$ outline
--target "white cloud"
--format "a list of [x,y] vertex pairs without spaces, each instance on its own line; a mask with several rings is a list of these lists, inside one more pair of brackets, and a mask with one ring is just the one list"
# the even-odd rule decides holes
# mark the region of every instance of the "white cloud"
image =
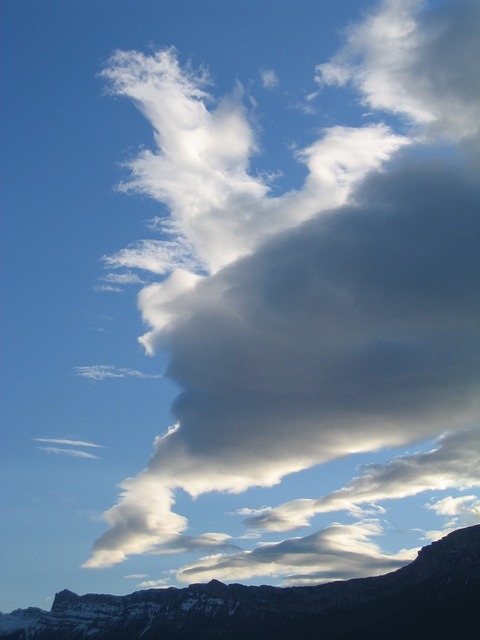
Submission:
[[[227,264],[250,252],[265,239],[310,219],[319,213],[341,205],[347,202],[356,185],[360,183],[370,171],[378,169],[396,152],[409,143],[407,139],[394,133],[385,125],[373,125],[357,129],[337,126],[323,132],[323,136],[311,146],[296,152],[296,158],[307,166],[309,173],[303,189],[298,192],[290,192],[279,198],[266,198],[257,202],[244,202],[244,208],[250,212],[248,220],[243,213],[239,221],[235,209],[228,211],[233,218],[224,236],[220,238],[218,234],[223,234],[221,220],[204,220],[204,232],[207,237],[216,238],[218,251],[234,242],[234,246],[220,260]],[[139,295],[139,306],[144,321],[153,329],[139,339],[149,354],[153,354],[162,341],[163,331],[172,320],[184,317],[187,308],[183,302],[185,296],[201,279],[195,269],[181,268],[173,261],[164,261],[162,268],[174,270],[172,274],[163,281],[144,288]],[[209,264],[213,272],[221,265]],[[242,229],[242,218],[246,225]]]
[[[480,499],[476,494],[456,497],[448,496],[440,500],[433,501],[426,505],[427,509],[433,510],[438,516],[449,517],[444,527],[448,531],[461,527],[480,523]],[[427,537],[431,538],[432,532],[428,532]]]
[[[341,158],[323,153],[328,162],[316,180],[310,182],[316,194],[310,194],[310,184],[298,197],[269,198],[269,184],[249,174],[249,159],[256,150],[255,135],[241,101],[241,89],[215,103],[206,90],[207,79],[204,70],[194,71],[189,67],[181,68],[175,50],[167,49],[147,57],[137,52],[117,52],[102,75],[109,80],[112,92],[130,97],[154,127],[157,149],[144,151],[128,164],[131,177],[119,187],[126,191],[141,191],[168,206],[173,225],[178,234],[172,241],[144,240],[105,259],[109,266],[147,269],[160,275],[179,268],[194,271],[204,269],[213,272],[251,251],[265,239],[310,217],[322,209],[342,202],[348,193],[347,171],[337,193],[333,174],[345,160],[349,134],[352,138],[349,148],[358,150],[358,133],[345,128],[333,133],[337,137],[342,136]],[[370,131],[376,146],[350,162],[357,171],[350,182],[351,188],[361,174],[375,167],[407,141],[378,126]],[[320,142],[303,152],[302,157],[309,165],[322,151]],[[333,149],[327,130],[325,137],[331,153]],[[367,127],[363,136],[370,135]]]
[[406,116],[413,122],[426,126],[432,132],[440,132],[450,138],[470,138],[479,134],[480,111],[480,88],[476,80],[480,74],[480,41],[478,34],[480,6],[476,0],[462,0],[445,3],[431,13],[422,11],[426,3],[421,0],[384,0],[375,12],[349,30],[346,46],[329,62],[317,66],[317,80],[320,85],[344,85],[350,82],[360,92],[366,105],[373,109],[388,111]]
[[334,580],[379,575],[399,568],[414,558],[416,550],[404,550],[396,554],[386,554],[370,538],[383,534],[383,530],[378,520],[364,520],[351,525],[335,524],[328,528],[303,538],[290,538],[277,543],[264,544],[251,551],[245,551],[231,555],[215,555],[205,557],[181,568],[176,577],[181,581],[189,583],[200,581],[205,582],[213,578],[229,582],[260,577],[282,577],[287,585],[314,584]]
[[277,75],[273,69],[265,69],[260,72],[263,87],[267,89],[273,89],[279,86],[279,80]]
[[80,366],[74,368],[76,375],[97,381],[101,381],[112,378],[122,378],[129,377],[154,379],[164,377],[159,374],[147,374],[140,371],[124,368],[117,367],[110,365],[92,365],[90,366]]
[[174,49],[167,49],[149,57],[137,52],[117,52],[102,75],[109,80],[112,92],[130,97],[154,127],[157,150],[143,152],[129,163],[130,178],[120,186],[121,190],[142,192],[166,205],[170,211],[170,219],[161,223],[160,231],[168,231],[172,238],[164,240],[144,239],[103,259],[107,266],[115,268],[143,269],[168,278],[152,285],[140,294],[139,305],[143,318],[153,329],[140,339],[149,354],[156,350],[165,322],[163,309],[165,298],[171,310],[176,296],[184,293],[199,281],[194,275],[213,273],[242,256],[250,253],[269,237],[294,226],[324,210],[344,203],[360,180],[372,169],[376,169],[409,141],[382,125],[361,128],[336,127],[325,131],[318,141],[297,153],[297,159],[307,165],[309,176],[302,190],[276,198],[270,197],[268,181],[248,173],[250,157],[256,150],[255,135],[241,101],[241,90],[215,103],[206,90],[208,79],[204,69],[194,71],[189,67],[181,68]]
[[108,273],[101,279],[110,283],[125,285],[128,284],[145,284],[145,281],[140,278],[137,274],[130,272],[123,273]]
[[[238,92],[214,105],[212,97],[206,92],[208,81],[205,71],[180,67],[174,49],[167,49],[150,56],[135,52],[117,52],[102,75],[110,82],[112,92],[130,97],[154,127],[157,150],[143,152],[129,164],[131,178],[119,187],[127,191],[140,191],[166,204],[170,208],[172,218],[180,227],[187,244],[194,247],[199,260],[214,270],[233,257],[238,256],[238,245],[242,235],[241,229],[247,225],[246,211],[265,195],[268,189],[260,180],[248,174],[249,156],[257,147]],[[174,260],[175,247],[171,246],[172,252],[170,258]],[[213,107],[208,111],[207,104]]]
[[[105,293],[103,292],[112,293],[120,293],[123,291],[121,287],[109,285],[98,285],[94,287],[94,291]],[[98,329],[98,330],[102,331],[104,329]]]
[[203,264],[195,257],[193,247],[180,238],[173,240],[141,240],[111,256],[106,256],[102,259],[109,267],[116,268],[126,267],[142,269],[160,275],[168,273],[175,269],[186,269],[195,272],[203,270]]
[[[469,156],[454,164],[417,155],[419,140],[396,134],[382,123],[362,128],[332,127],[296,156],[309,170],[302,189],[273,198],[265,182],[249,174],[249,159],[256,148],[255,136],[238,93],[217,103],[206,93],[206,73],[181,68],[172,49],[148,57],[135,52],[116,53],[105,73],[115,93],[130,97],[154,127],[156,150],[143,152],[129,164],[130,178],[121,188],[149,194],[167,206],[182,239],[179,246],[146,240],[111,257],[111,266],[147,269],[166,277],[139,292],[139,309],[151,330],[141,339],[148,353],[167,345],[170,358],[168,374],[181,390],[171,410],[178,425],[156,441],[156,451],[145,471],[123,483],[119,502],[105,514],[109,529],[95,544],[93,557],[85,566],[102,566],[124,560],[128,554],[165,552],[202,542],[201,537],[188,539],[186,519],[173,511],[176,487],[195,496],[207,491],[242,491],[251,486],[272,486],[285,475],[348,454],[401,445],[451,432],[438,452],[450,451],[449,465],[439,475],[430,460],[446,461],[440,453],[414,457],[408,462],[426,467],[425,475],[412,473],[409,492],[441,486],[458,487],[468,438],[475,442],[478,417],[478,283],[471,276],[479,270],[478,233],[479,190]],[[475,64],[466,68],[465,91],[456,91],[460,81],[452,62],[434,54],[464,19],[465,2],[443,30],[433,32],[426,16],[414,19],[415,2],[388,1],[375,16],[351,31],[348,46],[322,80],[343,82],[340,70],[351,64],[350,52],[356,50],[361,59],[354,80],[371,106],[400,112],[429,127],[429,133],[452,131],[452,137],[475,137]],[[330,507],[343,491],[350,509],[402,493],[395,475],[406,478],[405,464],[398,459],[382,468],[371,468],[330,499]],[[238,557],[240,578],[261,553]],[[223,561],[207,560],[205,568],[191,567],[195,575],[219,569]],[[467,27],[459,50],[476,46]],[[391,474],[384,491],[368,484]],[[189,258],[206,266],[202,278],[188,262]],[[281,572],[289,566],[281,554]],[[226,543],[209,537],[213,546]],[[300,552],[290,556],[300,563]]]
[[99,457],[90,453],[75,449],[69,449],[53,447],[39,447],[37,448],[49,454],[62,455],[70,456],[74,457],[90,459],[99,459]]
[[84,441],[73,439],[68,439],[46,438],[34,438],[35,441],[53,444],[58,444],[77,447],[98,448],[104,448],[103,446],[88,441]]
[[[309,525],[311,519],[315,514],[344,511],[354,514],[361,504],[379,508],[375,503],[387,500],[400,499],[427,491],[444,490],[455,488],[462,489],[480,486],[480,434],[476,429],[465,433],[453,434],[442,437],[435,448],[430,451],[397,457],[383,465],[378,464],[365,467],[362,474],[352,480],[344,487],[331,493],[316,499],[302,499],[289,502],[274,509],[263,509],[255,514],[248,510],[244,513],[250,516],[246,521],[248,525],[274,531],[286,531]],[[474,495],[456,499],[448,498],[428,506],[438,514],[449,515],[458,515],[458,510],[462,507],[464,512],[472,509],[471,500]]]
[[221,550],[239,548],[230,542],[230,536],[222,533],[206,533],[196,537],[183,535],[188,525],[186,518],[171,511],[174,503],[173,493],[169,488],[158,483],[156,478],[145,472],[133,478],[129,478],[120,484],[123,491],[121,503],[108,510],[104,515],[110,530],[95,543],[93,557],[82,565],[87,568],[99,568],[122,562],[128,555],[145,553],[158,554],[170,554],[196,550],[214,549]]
[[139,583],[137,586],[143,589],[158,588],[165,588],[169,586],[169,582],[170,582],[166,577],[165,579],[151,580],[145,580]]
[[130,554],[136,554],[152,552],[161,543],[167,543],[173,540],[185,530],[187,526],[186,518],[175,513],[170,509],[173,503],[172,492],[167,488],[161,486],[145,474],[141,474],[135,478],[130,478],[122,482],[120,486],[123,491],[121,509],[117,504],[103,515],[109,526],[109,531],[99,540],[95,543],[93,557],[82,566],[89,568],[95,568],[112,565],[123,561]]

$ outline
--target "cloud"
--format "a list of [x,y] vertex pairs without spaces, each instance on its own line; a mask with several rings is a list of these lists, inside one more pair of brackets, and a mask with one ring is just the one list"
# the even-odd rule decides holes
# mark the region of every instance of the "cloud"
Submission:
[[165,579],[151,580],[145,580],[139,583],[137,586],[143,589],[160,588],[165,588],[169,586],[169,581],[166,577]]
[[127,377],[155,379],[164,377],[159,374],[147,374],[139,371],[126,368],[121,368],[110,365],[92,365],[90,366],[80,366],[74,368],[76,375],[97,381],[101,381],[112,378],[123,378]]
[[103,446],[91,442],[74,439],[46,438],[34,438],[34,442],[38,442],[53,445],[62,445],[75,448],[69,448],[49,446],[45,446],[37,447],[38,449],[50,454],[60,455],[64,455],[81,458],[90,459],[100,459],[99,457],[91,453],[82,451],[78,448],[104,448]]
[[[131,175],[118,187],[124,191],[142,192],[169,207],[172,222],[178,233],[171,241],[143,240],[104,259],[109,266],[147,269],[158,274],[183,269],[213,273],[259,246],[265,239],[314,215],[319,211],[344,201],[356,181],[372,168],[376,168],[407,140],[394,134],[385,126],[367,127],[361,132],[343,127],[324,134],[326,148],[319,142],[299,155],[309,168],[311,177],[303,192],[276,199],[269,197],[270,184],[249,173],[250,158],[257,150],[256,136],[242,101],[242,88],[238,85],[231,94],[216,102],[207,91],[208,75],[203,68],[195,70],[189,65],[181,67],[175,50],[170,48],[149,56],[133,51],[115,53],[103,73],[112,93],[129,97],[154,127],[156,149],[143,151],[126,165]],[[345,166],[356,169],[350,180],[348,171],[343,171],[343,179],[336,189],[335,174]],[[331,143],[332,136],[343,141],[337,155]],[[320,172],[315,171],[315,160],[321,156],[326,160]],[[359,136],[365,137],[365,150],[358,154]],[[353,151],[351,160],[347,149]]]
[[145,281],[140,278],[137,274],[130,272],[126,272],[122,273],[109,273],[105,275],[102,279],[106,282],[123,285],[130,284],[145,284]]
[[94,287],[94,291],[105,293],[103,292],[112,293],[120,293],[123,291],[121,287],[109,285],[98,285]]
[[449,518],[446,524],[446,529],[453,529],[465,526],[476,524],[480,522],[480,499],[476,494],[456,497],[448,496],[440,500],[434,501],[426,505],[427,509],[433,510],[438,516],[444,516]]
[[383,530],[378,520],[364,520],[350,525],[336,524],[303,538],[290,538],[277,543],[264,544],[251,551],[246,551],[231,555],[216,555],[203,558],[181,568],[176,577],[181,581],[189,583],[200,581],[204,582],[214,578],[227,581],[246,580],[256,577],[285,577],[285,585],[316,584],[327,581],[384,574],[397,569],[413,559],[417,550],[407,550],[391,555],[384,553],[370,538],[383,534]]
[[456,516],[467,512],[469,516],[475,516],[476,519],[480,518],[480,499],[475,495],[468,495],[454,498],[450,496],[441,500],[435,502],[428,505],[428,508],[434,510],[437,514],[441,515]]
[[[181,388],[171,410],[177,425],[155,441],[155,453],[143,473],[122,483],[120,501],[105,514],[109,529],[97,542],[86,566],[99,567],[123,561],[128,554],[165,552],[184,547],[188,522],[174,510],[176,488],[195,496],[208,491],[240,492],[252,486],[271,486],[290,473],[354,453],[407,444],[448,433],[435,454],[414,457],[408,462],[428,468],[424,476],[412,473],[409,491],[438,486],[441,481],[430,461],[450,454],[450,488],[460,481],[466,445],[476,442],[479,411],[478,291],[480,186],[468,146],[448,150],[441,136],[422,148],[423,132],[475,143],[475,65],[463,67],[463,92],[456,66],[464,53],[445,61],[440,45],[464,28],[460,52],[477,50],[465,12],[477,10],[463,1],[459,11],[441,7],[436,17],[414,11],[418,3],[390,0],[351,33],[344,53],[334,60],[338,85],[342,68],[370,106],[407,115],[416,127],[401,136],[382,123],[363,127],[331,127],[295,156],[309,171],[302,188],[274,198],[263,181],[249,173],[249,161],[256,148],[255,135],[241,100],[241,89],[217,102],[207,92],[207,73],[181,65],[171,48],[148,57],[136,52],[117,52],[104,73],[114,93],[130,97],[154,127],[156,149],[143,152],[129,163],[130,176],[121,189],[145,193],[168,206],[184,240],[165,257],[161,243],[133,245],[135,264],[119,260],[123,267],[149,269],[163,278],[141,290],[137,303],[150,331],[140,339],[149,354],[165,348],[170,359],[167,375]],[[368,484],[391,473],[390,495],[400,492],[397,476],[407,478],[405,463],[398,459],[383,467],[368,469],[343,490],[350,502],[385,495]],[[302,562],[299,543],[287,542],[289,560],[280,548],[280,571]],[[238,554],[238,577],[252,571],[264,550]],[[191,568],[191,575],[233,569],[224,557]],[[326,538],[319,534],[308,543],[322,555]],[[323,68],[321,82],[334,82],[333,68]],[[181,257],[189,255],[204,266],[202,274]],[[358,51],[358,66],[352,72],[351,51]],[[392,35],[391,56],[387,55],[385,33]],[[378,551],[369,547],[367,554],[383,563]],[[450,20],[433,30],[439,18]],[[226,542],[209,538],[214,547]]]
[[265,69],[260,72],[263,87],[267,89],[273,89],[279,86],[279,80],[274,70],[272,69]]
[[[230,254],[237,255],[235,236],[246,223],[245,212],[269,190],[260,180],[248,174],[249,155],[256,149],[256,142],[240,99],[241,90],[215,104],[207,91],[209,79],[205,69],[181,68],[175,50],[170,48],[149,56],[133,51],[116,53],[103,73],[113,93],[130,97],[154,127],[156,151],[146,150],[128,164],[131,176],[119,188],[126,191],[140,191],[168,205],[173,220],[181,227],[185,244],[195,247],[197,259],[214,269],[221,265]],[[174,264],[176,252],[182,255],[184,245],[180,242],[177,246],[167,245],[172,251],[170,258]],[[211,233],[205,234],[205,225]]]
[[149,239],[139,241],[111,256],[104,256],[103,260],[107,266],[114,268],[128,267],[146,270],[159,275],[163,275],[177,269],[186,269],[195,272],[204,270],[202,263],[195,257],[193,249],[186,241],[179,239],[170,241]]
[[77,447],[98,448],[104,448],[103,446],[88,441],[84,441],[71,439],[42,438],[34,438],[35,441],[40,442],[65,445]]
[[441,3],[437,10],[422,12],[426,4],[421,0],[384,0],[377,10],[360,23],[350,28],[344,48],[328,62],[317,66],[317,80],[320,85],[343,86],[350,82],[359,92],[365,104],[373,109],[387,111],[406,116],[411,122],[426,125],[432,133],[439,133],[453,139],[477,137],[479,133],[480,111],[480,87],[476,79],[480,74],[480,42],[478,36],[478,26],[480,18],[480,5],[474,0]]
[[184,535],[188,523],[186,518],[171,511],[174,501],[173,492],[167,487],[163,487],[157,483],[155,479],[145,472],[133,478],[129,478],[120,484],[123,491],[121,504],[113,507],[103,515],[109,526],[109,531],[95,543],[92,557],[82,565],[87,568],[98,568],[122,562],[128,555],[145,553],[160,554],[171,554],[189,551],[210,549],[225,550],[239,548],[229,542],[230,536],[222,533],[206,533],[196,537]]
[[[442,436],[431,451],[397,457],[383,465],[378,464],[365,466],[362,474],[353,479],[344,487],[317,499],[302,499],[289,502],[274,509],[265,509],[258,513],[251,513],[245,524],[273,531],[286,531],[310,524],[310,520],[315,514],[339,511],[346,511],[354,514],[361,511],[360,505],[367,505],[369,509],[386,500],[400,499],[427,491],[456,488],[463,489],[480,486],[480,433],[476,430]],[[458,515],[467,511],[474,515],[471,502],[475,496],[467,496],[455,499],[450,497],[427,506],[439,515]]]
[[[172,408],[180,427],[157,441],[156,452],[145,473],[153,484],[171,488],[180,486],[192,495],[212,490],[241,491],[252,485],[271,486],[287,474],[351,453],[401,445],[448,430],[464,429],[478,417],[478,291],[472,274],[478,272],[478,217],[480,192],[452,168],[409,158],[387,173],[372,176],[356,194],[356,205],[345,206],[302,225],[204,281],[176,301],[176,317],[165,330],[170,352],[169,376],[183,389]],[[135,499],[136,485],[131,485],[131,500]],[[122,499],[116,507],[123,512]]]
[[99,457],[90,453],[81,451],[76,449],[69,449],[53,447],[37,447],[37,448],[50,454],[60,455],[64,455],[81,458],[92,459],[99,459]]
[[[232,218],[227,228],[223,228],[221,219],[204,220],[203,230],[207,238],[219,240],[215,251],[222,251],[232,242],[232,247],[223,256],[218,255],[218,264],[210,263],[208,268],[213,272],[246,254],[252,252],[262,240],[302,223],[333,207],[342,205],[348,200],[355,186],[359,184],[370,171],[380,168],[398,150],[410,143],[406,138],[395,134],[385,125],[381,124],[358,128],[336,126],[324,131],[322,137],[310,146],[296,152],[296,159],[308,167],[308,176],[301,191],[288,193],[279,198],[265,198],[257,203],[245,202],[242,208],[243,214],[238,216],[235,209],[227,209]],[[153,354],[161,344],[166,326],[177,314],[181,315],[186,311],[181,299],[202,280],[197,270],[191,271],[172,262],[170,266],[173,272],[167,279],[143,289],[139,295],[139,306],[144,322],[153,328],[139,339],[149,354]],[[245,218],[245,210],[249,211],[249,218]],[[168,262],[163,265],[168,269]]]

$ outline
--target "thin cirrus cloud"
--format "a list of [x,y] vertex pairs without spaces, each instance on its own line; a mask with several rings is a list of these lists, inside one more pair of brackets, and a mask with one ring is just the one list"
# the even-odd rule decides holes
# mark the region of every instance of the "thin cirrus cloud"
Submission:
[[[273,198],[266,183],[249,173],[249,159],[258,147],[239,91],[216,102],[208,92],[207,73],[182,68],[173,49],[146,56],[136,52],[117,52],[103,73],[113,93],[131,98],[154,128],[156,148],[130,161],[130,178],[120,188],[150,195],[169,207],[175,227],[181,229],[179,244],[167,257],[159,250],[160,269],[149,246],[134,245],[136,265],[119,260],[118,267],[149,269],[164,279],[143,288],[138,297],[140,312],[151,330],[140,339],[149,354],[168,343],[170,361],[167,374],[181,388],[171,410],[177,424],[155,441],[156,451],[143,472],[122,482],[120,500],[104,514],[109,527],[96,543],[88,567],[109,566],[132,554],[166,552],[185,546],[188,519],[174,511],[176,489],[182,489],[193,496],[209,491],[239,492],[253,486],[272,486],[288,474],[348,455],[442,437],[436,450],[367,469],[345,487],[313,503],[290,504],[283,509],[298,509],[297,524],[307,523],[315,509],[349,509],[422,491],[476,486],[472,469],[466,479],[461,470],[466,451],[478,462],[479,370],[478,312],[479,231],[480,185],[475,171],[479,100],[476,63],[464,65],[465,51],[478,51],[480,41],[472,27],[479,8],[471,2],[445,3],[430,12],[420,12],[420,2],[389,0],[348,32],[345,47],[336,57],[316,68],[316,80],[321,86],[353,84],[364,104],[404,117],[401,134],[381,123],[360,127],[333,126],[295,156],[309,171],[302,188]],[[388,558],[369,538],[382,533],[379,522],[364,519],[358,525],[333,525],[311,536],[258,547],[252,551],[224,554],[225,541],[215,535],[208,544],[219,552],[184,568],[179,577],[295,575],[299,581],[380,571],[406,560],[404,556]],[[261,515],[258,524],[280,527],[285,518],[281,507]],[[340,567],[339,539],[351,541],[351,570]],[[459,146],[437,159],[435,149],[455,141]],[[180,257],[190,251],[204,270],[190,266]],[[448,461],[443,477],[436,469]],[[308,555],[317,559],[306,569]],[[384,492],[375,484],[385,479]],[[461,32],[459,48],[452,46]]]
[[44,443],[64,445],[76,447],[91,448],[104,448],[103,446],[87,441],[68,439],[46,438],[35,438],[34,441]]
[[265,69],[260,72],[262,82],[262,86],[267,89],[276,89],[279,85],[279,80],[277,75],[273,69]]
[[70,449],[55,447],[47,446],[49,447],[39,447],[37,448],[49,454],[62,455],[74,457],[78,458],[93,459],[99,459],[99,457],[93,454],[79,450],[75,449]]
[[76,375],[96,381],[102,381],[107,379],[130,378],[136,378],[155,379],[163,377],[161,374],[148,374],[140,371],[127,368],[116,367],[112,365],[93,365],[89,366],[80,366],[73,368]]
[[[121,273],[111,272],[99,279],[105,283],[94,287],[95,291],[102,292],[120,293],[123,291],[123,287],[127,285],[143,285],[147,282],[141,278],[136,274],[130,271],[128,271]],[[106,262],[108,263],[113,258],[109,258]],[[121,266],[118,262],[114,267]]]
[[[99,456],[93,454],[87,451],[83,451],[80,449],[97,449],[104,448],[104,446],[93,443],[89,441],[85,441],[73,439],[49,438],[34,438],[34,441],[48,446],[37,446],[38,449],[50,454],[88,459],[99,459]],[[53,445],[63,445],[61,446],[51,446]]]

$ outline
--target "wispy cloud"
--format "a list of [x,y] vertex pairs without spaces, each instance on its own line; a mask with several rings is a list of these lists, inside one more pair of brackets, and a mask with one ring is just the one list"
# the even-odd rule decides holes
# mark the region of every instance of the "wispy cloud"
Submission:
[[106,282],[122,285],[135,284],[145,284],[145,281],[140,278],[137,274],[130,272],[126,272],[122,273],[108,273],[101,279]]
[[[400,499],[428,491],[471,488],[480,486],[480,434],[476,429],[457,434],[450,434],[441,438],[431,451],[397,457],[383,465],[378,464],[365,466],[362,474],[352,480],[344,487],[318,499],[300,499],[286,503],[274,509],[263,509],[257,514],[250,512],[250,516],[246,521],[247,525],[274,531],[286,531],[309,525],[311,519],[315,514],[339,511],[346,511],[352,514],[358,513],[365,509],[379,508],[377,503],[387,500]],[[472,496],[455,499],[447,498],[427,506],[438,514],[453,516],[472,508]]]
[[120,293],[124,290],[120,287],[109,284],[105,284],[103,285],[96,285],[94,288],[95,291],[105,293],[105,292],[110,293]]
[[102,381],[106,379],[131,377],[145,379],[154,379],[164,377],[160,374],[148,374],[140,371],[127,368],[116,367],[111,365],[93,365],[89,366],[83,366],[75,367],[74,370],[76,375],[97,381]]
[[108,267],[115,268],[129,267],[145,270],[159,275],[163,275],[177,269],[185,269],[196,272],[204,270],[204,264],[196,257],[194,248],[184,238],[177,238],[173,240],[159,240],[151,239],[141,240],[135,243],[111,256],[104,256],[103,260]]
[[63,445],[76,447],[97,448],[104,448],[103,446],[88,441],[84,441],[72,439],[43,438],[34,438],[35,441],[40,442],[46,443]]
[[260,72],[263,87],[267,89],[273,89],[279,86],[279,80],[277,75],[273,69],[265,69]]
[[39,447],[37,448],[49,454],[62,455],[70,456],[79,458],[94,459],[99,459],[99,457],[90,453],[75,449],[71,449],[52,447]]

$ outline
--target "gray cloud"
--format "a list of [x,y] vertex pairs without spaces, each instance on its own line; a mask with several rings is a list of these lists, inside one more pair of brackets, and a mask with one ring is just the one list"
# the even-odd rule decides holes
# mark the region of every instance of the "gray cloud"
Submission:
[[[478,11],[471,2],[449,3],[432,14],[417,12],[421,3],[392,0],[382,3],[378,12],[351,30],[346,51],[319,71],[321,82],[354,83],[370,107],[407,115],[413,126],[408,136],[398,136],[382,123],[362,128],[333,127],[298,156],[310,171],[301,190],[273,199],[264,183],[248,174],[248,160],[256,144],[238,96],[224,100],[211,112],[206,107],[203,79],[184,75],[171,49],[149,57],[133,52],[118,52],[105,73],[116,93],[131,97],[154,125],[157,150],[143,153],[131,163],[132,179],[125,187],[146,193],[167,204],[183,234],[212,275],[202,278],[186,271],[188,264],[176,261],[177,247],[155,243],[133,245],[112,258],[117,266],[146,269],[158,274],[175,273],[139,292],[139,308],[152,330],[140,339],[150,354],[160,347],[170,354],[168,374],[181,390],[171,409],[177,426],[156,441],[156,450],[145,471],[123,483],[121,500],[105,514],[111,529],[97,541],[89,567],[121,562],[127,554],[151,552],[185,534],[187,520],[172,511],[178,486],[194,496],[212,490],[241,491],[253,485],[272,486],[287,474],[336,458],[436,437],[447,431],[477,433],[479,412],[479,238],[480,185],[471,152],[478,139],[479,105],[477,62],[465,63],[478,49]],[[460,148],[445,147],[445,138],[463,141]],[[198,150],[199,164],[189,162],[192,149]]]
[[357,204],[308,222],[201,284],[185,300],[184,316],[168,332],[171,360],[168,373],[183,389],[172,410],[182,426],[173,437],[198,456],[230,458],[230,463],[261,465],[262,461],[288,459],[316,462],[351,452],[408,442],[468,423],[477,415],[479,370],[477,321],[479,308],[478,274],[480,265],[478,248],[480,192],[452,168],[410,158],[387,174],[371,177],[357,195]]
[[302,538],[290,538],[277,543],[265,544],[253,550],[230,555],[219,555],[203,558],[182,568],[176,576],[183,582],[206,581],[213,577],[228,581],[263,576],[286,576],[286,584],[305,584],[383,574],[396,569],[405,564],[414,556],[415,550],[404,551],[393,555],[385,554],[370,538],[382,534],[382,527],[377,520],[366,520],[350,525],[335,524],[328,528]]
[[[456,168],[410,155],[387,172],[371,176],[356,194],[356,203],[323,215],[275,239],[251,255],[218,272],[176,301],[176,320],[164,335],[170,354],[169,376],[183,389],[172,407],[179,426],[157,441],[156,452],[144,473],[128,482],[128,502],[123,499],[113,509],[115,526],[98,541],[99,548],[128,549],[125,538],[129,530],[135,553],[151,548],[133,542],[142,538],[143,525],[134,524],[129,504],[134,502],[143,522],[154,507],[150,498],[145,514],[140,506],[146,479],[149,486],[164,486],[173,505],[172,488],[181,487],[193,495],[219,489],[239,491],[253,485],[271,485],[287,474],[347,454],[403,444],[471,426],[478,419],[479,377],[478,337],[479,287],[479,232],[480,190]],[[179,516],[161,506],[164,523]],[[156,530],[146,537],[152,540],[160,533]]]

